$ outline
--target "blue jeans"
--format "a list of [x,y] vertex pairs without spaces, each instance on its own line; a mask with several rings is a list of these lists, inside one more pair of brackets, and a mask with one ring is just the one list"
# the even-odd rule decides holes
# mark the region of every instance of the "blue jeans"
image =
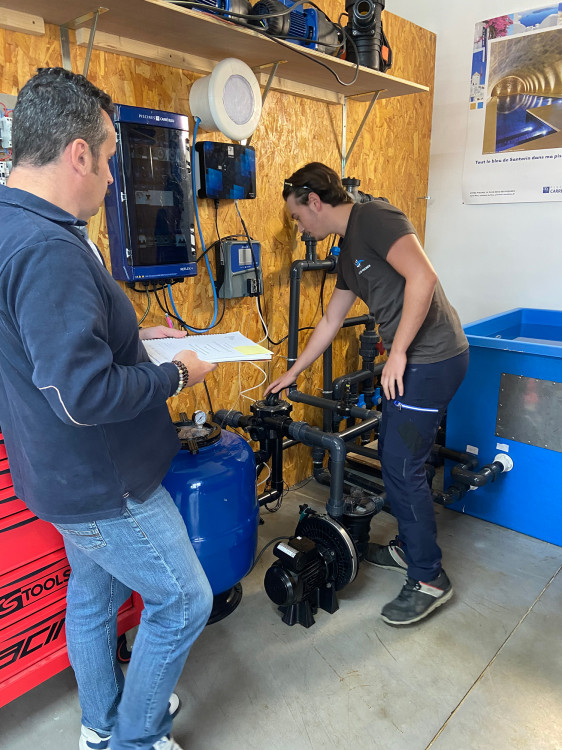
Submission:
[[458,355],[437,363],[407,365],[404,375],[404,394],[391,401],[383,397],[381,426],[378,445],[384,484],[391,510],[398,522],[398,536],[408,564],[408,577],[427,582],[437,577],[441,570],[441,551],[436,541],[437,535],[433,501],[426,474],[425,465],[433,446],[437,432],[449,402],[463,380],[468,364],[468,350]]
[[[212,606],[212,591],[189,539],[184,522],[168,492],[161,486],[142,504],[129,498],[125,511],[118,517],[98,521],[55,525],[64,537],[66,551],[72,570],[68,585],[66,631],[69,657],[77,679],[83,724],[104,736],[112,733],[111,750],[146,750],[171,729],[168,701],[182,670],[191,646],[206,625]],[[125,681],[116,657],[117,628],[116,623],[117,611],[133,590],[141,595],[145,605]]]

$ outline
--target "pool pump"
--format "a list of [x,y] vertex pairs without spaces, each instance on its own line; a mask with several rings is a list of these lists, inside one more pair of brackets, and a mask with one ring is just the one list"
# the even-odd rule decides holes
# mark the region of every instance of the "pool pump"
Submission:
[[283,622],[289,625],[300,624],[307,628],[314,624],[314,614],[320,609],[332,614],[339,608],[336,592],[353,581],[357,574],[359,564],[364,557],[369,539],[369,527],[372,517],[383,508],[383,500],[356,489],[345,501],[345,512],[340,521],[325,514],[319,514],[306,505],[299,506],[301,514],[293,537],[276,545],[272,552],[278,559],[266,572],[264,583],[266,593],[283,614]]

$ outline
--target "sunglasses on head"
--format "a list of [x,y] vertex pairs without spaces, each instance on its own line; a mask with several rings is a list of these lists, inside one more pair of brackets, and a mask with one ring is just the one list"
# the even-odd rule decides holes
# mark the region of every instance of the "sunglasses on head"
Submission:
[[311,190],[313,189],[308,186],[304,185],[296,185],[286,180],[284,182],[284,188],[289,188],[295,190]]

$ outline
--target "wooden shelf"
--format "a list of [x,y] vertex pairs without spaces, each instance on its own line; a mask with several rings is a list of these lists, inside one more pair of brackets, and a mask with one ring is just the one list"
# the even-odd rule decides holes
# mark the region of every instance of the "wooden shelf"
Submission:
[[[107,11],[99,16],[94,48],[143,58],[202,73],[209,73],[218,61],[230,56],[243,60],[256,72],[261,84],[265,83],[270,67],[276,62],[281,62],[271,88],[330,102],[341,102],[344,96],[367,100],[378,90],[380,99],[428,91],[427,87],[362,67],[355,82],[348,86],[339,83],[331,72],[314,61],[320,61],[336,73],[343,82],[351,82],[355,73],[355,65],[324,54],[307,50],[305,56],[298,53],[304,49],[295,45],[283,46],[251,29],[231,24],[209,14],[187,9],[159,0],[101,0]],[[9,13],[37,16],[45,22],[61,26],[95,10],[98,6],[91,0],[0,0],[1,6]],[[88,24],[77,32],[77,44],[87,44],[90,29]]]

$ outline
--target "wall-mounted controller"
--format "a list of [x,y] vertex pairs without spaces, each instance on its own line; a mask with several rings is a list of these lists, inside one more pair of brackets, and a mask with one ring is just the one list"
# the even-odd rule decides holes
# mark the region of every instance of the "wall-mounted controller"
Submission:
[[248,242],[230,239],[224,239],[218,245],[216,251],[216,263],[217,275],[216,286],[218,296],[222,299],[227,299],[253,296],[257,296],[263,293],[263,286],[260,257],[261,253],[261,246],[259,242],[252,241],[251,249]]
[[194,212],[189,143],[189,124],[187,116],[166,112],[115,104],[114,122],[117,136],[117,150],[109,165],[115,182],[110,187],[105,201],[111,259],[112,275],[119,280],[131,282],[181,278],[197,274],[194,225],[193,220]]
[[256,197],[256,174],[255,151],[253,147],[236,144],[208,141],[198,141],[195,146],[195,162],[194,166],[197,197],[220,200],[252,199]]

